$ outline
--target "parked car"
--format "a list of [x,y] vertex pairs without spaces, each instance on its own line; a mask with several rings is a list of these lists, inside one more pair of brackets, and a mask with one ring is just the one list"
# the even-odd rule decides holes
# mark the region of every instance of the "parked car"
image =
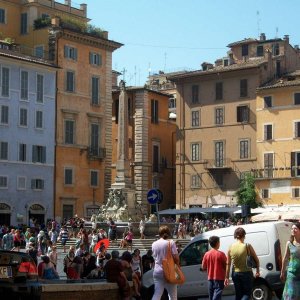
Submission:
[[[291,232],[292,223],[288,222],[280,221],[278,222],[268,222],[242,225],[246,232],[246,237],[245,242],[251,244],[254,248],[260,261],[260,277],[255,279],[252,294],[252,300],[271,300],[272,294],[274,290],[280,299],[284,283],[280,279],[280,274],[282,261],[282,257],[286,243],[289,239]],[[215,235],[220,237],[220,250],[227,254],[230,245],[235,241],[233,235],[237,226],[232,226],[206,232],[198,235],[179,253],[181,266],[186,278],[186,282],[182,285],[178,286],[178,298],[190,298],[200,296],[208,296],[207,273],[200,270],[203,256],[210,248],[208,241],[210,236]],[[143,275],[142,282],[142,287],[143,299],[151,299],[154,290],[153,275],[153,271],[151,270]],[[228,295],[234,294],[234,287],[231,279],[229,286],[225,288],[223,294]]]
[[4,299],[22,298],[30,295],[30,299],[34,298],[35,288],[38,283],[38,276],[37,267],[32,258],[28,254],[21,252],[2,250],[0,250],[0,290],[1,300],[4,295],[10,298],[3,298]]

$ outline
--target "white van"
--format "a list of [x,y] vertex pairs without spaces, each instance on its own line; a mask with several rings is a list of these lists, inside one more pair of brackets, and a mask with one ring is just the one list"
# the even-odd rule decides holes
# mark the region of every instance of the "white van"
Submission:
[[[210,248],[208,241],[209,237],[214,235],[220,237],[220,250],[227,254],[229,247],[235,240],[233,236],[234,232],[237,227],[243,227],[246,232],[245,243],[250,243],[255,250],[260,261],[260,277],[255,279],[252,294],[253,300],[268,300],[272,298],[272,291],[276,292],[277,296],[282,293],[283,285],[280,279],[280,271],[286,243],[290,239],[292,223],[281,221],[276,222],[269,222],[248,224],[239,226],[233,226],[209,231],[196,236],[180,253],[180,260],[181,266],[186,278],[186,282],[182,285],[178,286],[178,298],[190,298],[200,296],[208,296],[207,273],[204,271],[200,271],[203,256]],[[151,270],[143,275],[142,284],[143,299],[151,299],[154,290],[153,277],[153,271]],[[235,293],[232,281],[230,281],[230,285],[224,289],[223,295],[231,295]]]

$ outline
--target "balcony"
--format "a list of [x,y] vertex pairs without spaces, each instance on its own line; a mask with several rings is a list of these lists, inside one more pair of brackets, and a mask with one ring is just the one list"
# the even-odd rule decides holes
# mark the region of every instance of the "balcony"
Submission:
[[204,161],[204,168],[212,172],[212,171],[217,170],[227,170],[232,169],[232,162],[230,158],[221,158],[219,159],[209,159]]
[[89,147],[88,146],[87,152],[88,158],[92,160],[100,160],[105,159],[106,155],[106,148]]
[[[298,177],[297,172],[293,172],[291,168],[289,167],[274,167],[272,168],[252,169],[251,168],[251,172],[256,180],[273,179],[285,179],[294,177]],[[291,174],[293,173],[294,175]]]

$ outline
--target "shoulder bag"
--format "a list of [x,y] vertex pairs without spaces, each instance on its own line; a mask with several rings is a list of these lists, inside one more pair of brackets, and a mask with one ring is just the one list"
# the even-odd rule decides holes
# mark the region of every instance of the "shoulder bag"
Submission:
[[168,245],[168,247],[166,256],[162,261],[163,270],[165,279],[168,283],[182,285],[185,281],[185,277],[179,265],[175,264],[172,254],[171,249],[171,243],[169,240]]
[[257,266],[256,262],[252,255],[251,254],[249,248],[249,246],[250,245],[246,244],[247,253],[246,262],[246,266],[249,268],[256,268]]

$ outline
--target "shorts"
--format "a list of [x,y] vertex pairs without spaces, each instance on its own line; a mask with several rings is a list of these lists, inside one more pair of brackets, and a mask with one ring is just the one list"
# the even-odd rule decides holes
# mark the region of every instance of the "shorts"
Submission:
[[62,239],[61,242],[61,243],[64,247],[66,245],[67,239]]
[[132,244],[132,240],[127,240],[126,239],[127,243],[131,245]]
[[14,241],[14,247],[20,247],[21,246],[21,242],[19,241]]

